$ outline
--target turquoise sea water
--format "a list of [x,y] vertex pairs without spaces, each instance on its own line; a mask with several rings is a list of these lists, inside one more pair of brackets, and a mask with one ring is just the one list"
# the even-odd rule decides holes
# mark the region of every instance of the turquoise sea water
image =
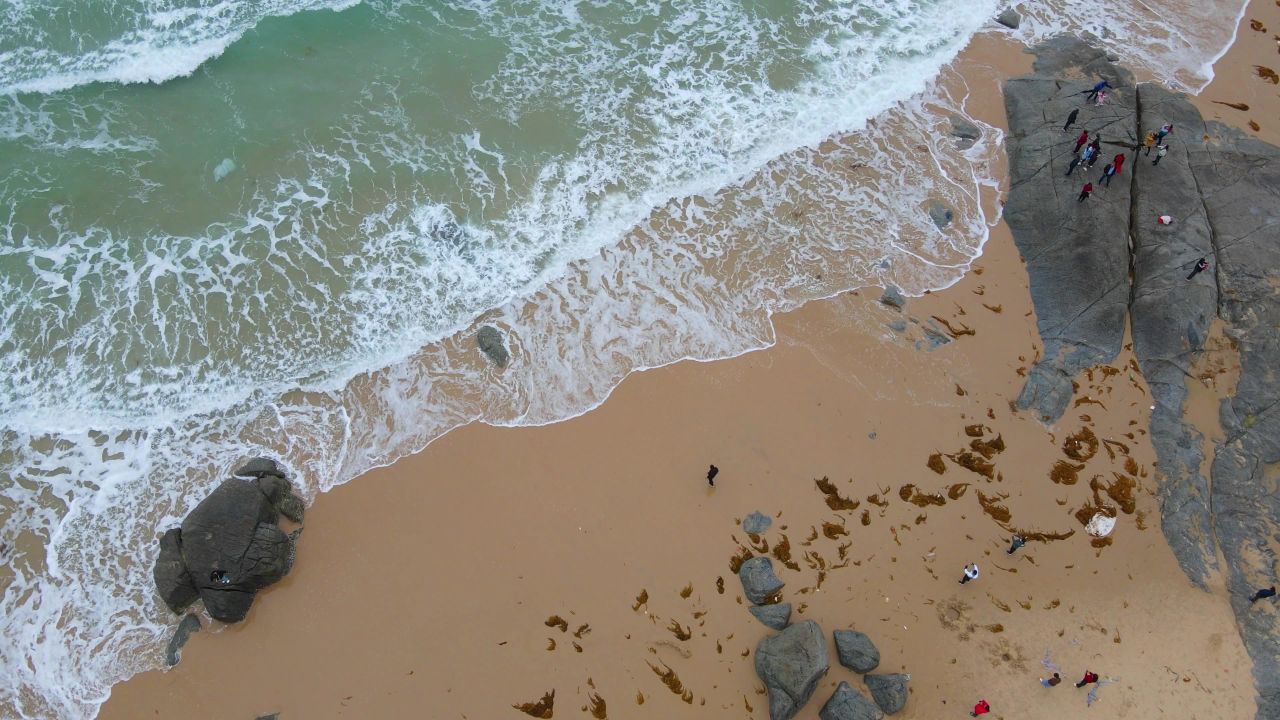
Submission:
[[[946,117],[964,103],[932,82],[998,6],[995,0],[486,1],[274,2],[127,0],[78,3],[0,0],[0,533],[0,716],[90,717],[113,682],[156,664],[173,621],[149,590],[153,540],[240,459],[263,453],[283,458],[311,494],[414,450],[463,422],[530,424],[560,420],[594,408],[628,372],[689,357],[720,358],[767,345],[771,313],[863,284],[891,281],[916,292],[953,283],[980,251],[990,221],[978,208],[1001,137],[992,128],[968,151],[946,140]],[[1085,17],[1132,61],[1194,88],[1231,34],[1232,18],[1209,17],[1172,41],[1116,3],[1080,12],[1067,0],[1032,4],[1022,37],[1033,40]],[[502,372],[486,365],[471,340],[478,323],[497,325],[514,354]],[[933,226],[923,208],[936,199],[958,209],[958,220],[944,232]],[[849,133],[819,153],[815,148],[834,133]],[[932,161],[908,159],[923,142]]]

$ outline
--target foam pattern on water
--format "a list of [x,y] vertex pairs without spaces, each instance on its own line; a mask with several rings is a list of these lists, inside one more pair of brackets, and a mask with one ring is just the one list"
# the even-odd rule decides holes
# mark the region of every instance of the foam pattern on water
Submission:
[[[636,31],[621,55],[592,13],[619,12],[617,5],[529,3],[507,18],[484,15],[488,3],[458,4],[511,37],[509,58],[477,92],[527,118],[550,99],[582,114],[579,153],[534,161],[478,132],[434,138],[414,124],[411,94],[392,78],[372,79],[329,141],[302,142],[287,169],[246,195],[241,213],[184,236],[78,224],[56,203],[38,213],[14,202],[0,247],[0,267],[25,267],[0,288],[0,364],[14,381],[0,397],[0,519],[0,716],[90,718],[114,682],[158,665],[175,621],[154,595],[150,573],[158,532],[175,523],[240,460],[264,453],[283,458],[309,497],[416,450],[463,423],[524,425],[554,422],[591,410],[630,372],[679,360],[729,357],[772,344],[771,314],[859,286],[892,282],[915,294],[960,279],[997,219],[983,214],[1003,138],[985,125],[979,143],[961,152],[947,135],[947,115],[964,112],[963,81],[929,82],[993,11],[996,3],[887,1],[831,4],[776,25],[744,21],[729,2],[690,4],[658,24],[648,3],[627,4]],[[0,135],[42,152],[146,159],[157,144],[118,120],[127,113],[108,96],[93,102],[53,95],[0,98]],[[1115,51],[1192,87],[1223,42],[1224,20],[1207,17],[1172,55],[1126,35]],[[1090,16],[1048,2],[1031,4],[1022,37],[1075,28],[1053,18],[1109,17],[1118,3],[1093,3]],[[500,328],[512,353],[511,365],[499,372],[475,348],[474,331],[482,323]],[[0,200],[26,197],[49,169],[15,165],[0,181]],[[416,22],[422,7],[407,2],[377,6],[393,22]],[[924,209],[937,200],[955,209],[955,223],[939,231]],[[439,187],[415,179],[445,169],[469,212]],[[140,202],[164,192],[133,175],[127,191]],[[794,51],[785,63],[760,63],[768,42]],[[656,93],[646,98],[624,84],[629,77]],[[57,325],[32,325],[42,312]]]

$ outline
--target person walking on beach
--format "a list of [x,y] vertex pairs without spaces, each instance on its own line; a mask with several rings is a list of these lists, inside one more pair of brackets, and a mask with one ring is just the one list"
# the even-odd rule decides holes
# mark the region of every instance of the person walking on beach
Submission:
[[1050,678],[1040,678],[1039,682],[1043,687],[1048,688],[1056,687],[1062,681],[1059,673],[1055,672]]
[[1089,139],[1089,135],[1087,129],[1082,131],[1081,134],[1077,137],[1075,147],[1072,154],[1079,153],[1081,147],[1087,143]]
[[1089,683],[1097,683],[1099,679],[1099,676],[1091,671],[1087,670],[1086,671],[1082,679],[1074,687],[1080,688]]
[[719,468],[713,464],[710,467],[706,477],[709,486],[714,487],[715,485],[714,479],[719,474]]
[[1156,146],[1157,142],[1155,132],[1149,131],[1144,138],[1143,145],[1146,150],[1146,155],[1149,156],[1152,149]]
[[1086,100],[1094,100],[1097,96],[1105,91],[1105,89],[1114,87],[1104,80],[1099,82],[1090,90]]
[[1007,550],[1007,554],[1012,555],[1020,548],[1025,545],[1025,540],[1019,535],[1016,534],[1012,536],[1010,548]]
[[976,580],[979,576],[979,569],[976,563],[969,563],[964,568],[964,574],[959,584],[965,584],[973,580]]
[[1078,202],[1082,202],[1088,198],[1093,190],[1093,186],[1092,183],[1086,182],[1083,187],[1078,198]]
[[974,707],[974,710],[970,713],[971,717],[976,717],[990,713],[990,704],[984,699],[980,699]]
[[1063,128],[1063,132],[1067,132],[1071,126],[1075,123],[1079,113],[1079,109],[1077,108],[1072,110],[1068,116],[1065,124]]
[[1196,262],[1191,272],[1186,279],[1191,280],[1194,276],[1207,269],[1209,265],[1205,257],[1201,257]]
[[1120,174],[1122,170],[1123,165],[1126,159],[1126,157],[1123,153],[1119,153],[1113,158],[1113,162],[1115,169],[1116,174]]
[[1096,162],[1100,156],[1100,141],[1096,136],[1088,148],[1088,167],[1092,167]]
[[1159,130],[1156,136],[1156,143],[1160,144],[1166,136],[1173,131],[1174,127],[1173,123],[1165,123]]
[[1154,161],[1153,159],[1152,166],[1158,165],[1161,159],[1167,155],[1169,146],[1167,144],[1158,146],[1157,156]]
[[1104,184],[1108,187],[1113,176],[1115,175],[1116,171],[1114,164],[1109,163],[1105,166],[1102,177],[1100,177],[1099,184]]
[[1250,604],[1256,603],[1259,600],[1274,597],[1277,593],[1275,586],[1270,586],[1272,587],[1257,590],[1250,598]]

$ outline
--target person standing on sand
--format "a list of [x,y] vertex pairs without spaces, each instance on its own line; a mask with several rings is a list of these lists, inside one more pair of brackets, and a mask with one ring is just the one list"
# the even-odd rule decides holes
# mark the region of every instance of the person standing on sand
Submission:
[[1071,126],[1075,123],[1079,113],[1079,109],[1077,108],[1072,110],[1068,116],[1065,124],[1063,128],[1063,132],[1067,132]]
[[1155,132],[1149,131],[1146,135],[1143,142],[1143,146],[1146,150],[1146,155],[1149,156],[1152,149],[1156,146],[1157,142]]
[[714,487],[715,485],[714,479],[718,475],[719,471],[718,467],[712,464],[706,476],[709,486]]
[[1201,257],[1196,262],[1191,272],[1186,279],[1191,280],[1194,276],[1207,269],[1209,265],[1205,257]]
[[1152,166],[1158,165],[1161,159],[1167,155],[1169,146],[1167,144],[1158,146],[1157,156],[1154,161],[1153,159]]
[[1105,91],[1105,89],[1114,87],[1104,80],[1099,82],[1090,90],[1086,100],[1094,100],[1097,96]]
[[980,699],[974,707],[974,710],[970,713],[971,717],[976,717],[990,713],[990,704],[984,699]]
[[1080,688],[1089,683],[1097,683],[1099,679],[1099,676],[1091,671],[1086,670],[1083,679],[1076,684],[1075,687]]
[[1272,587],[1257,590],[1250,598],[1250,603],[1252,604],[1261,599],[1270,598],[1276,596],[1277,592],[1275,586],[1270,586]]
[[1073,151],[1073,154],[1079,153],[1081,147],[1087,143],[1089,139],[1089,135],[1087,130],[1082,130],[1081,134],[1077,138],[1075,147]]
[[973,580],[976,580],[979,576],[979,569],[976,563],[969,563],[964,568],[964,575],[960,581],[960,584],[965,584]]
[[1041,678],[1039,681],[1042,686],[1046,688],[1051,688],[1057,686],[1061,681],[1060,674],[1056,672],[1049,678]]
[[1123,153],[1119,153],[1113,158],[1113,162],[1115,169],[1116,174],[1120,174],[1122,170],[1123,165],[1126,159],[1126,157]]
[[1093,189],[1092,183],[1086,182],[1083,187],[1078,198],[1078,202],[1082,202],[1087,199],[1090,195]]
[[1010,548],[1007,550],[1007,554],[1011,555],[1020,548],[1025,545],[1025,540],[1019,535],[1016,534],[1012,536]]
[[1115,175],[1116,171],[1114,164],[1109,163],[1105,166],[1102,177],[1100,177],[1099,184],[1104,184],[1108,187],[1113,176]]

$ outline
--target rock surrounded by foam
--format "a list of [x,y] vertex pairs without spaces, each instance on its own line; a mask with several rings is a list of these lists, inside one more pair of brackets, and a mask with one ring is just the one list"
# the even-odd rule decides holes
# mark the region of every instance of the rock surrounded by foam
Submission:
[[236,622],[244,618],[258,590],[281,579],[291,568],[295,535],[286,535],[277,524],[281,513],[300,521],[302,503],[278,466],[269,461],[256,461],[235,472],[238,477],[226,480],[185,518],[180,527],[168,530],[162,538],[153,573],[157,588],[164,602],[175,612],[180,612],[197,599],[202,600],[211,617],[224,622]]

